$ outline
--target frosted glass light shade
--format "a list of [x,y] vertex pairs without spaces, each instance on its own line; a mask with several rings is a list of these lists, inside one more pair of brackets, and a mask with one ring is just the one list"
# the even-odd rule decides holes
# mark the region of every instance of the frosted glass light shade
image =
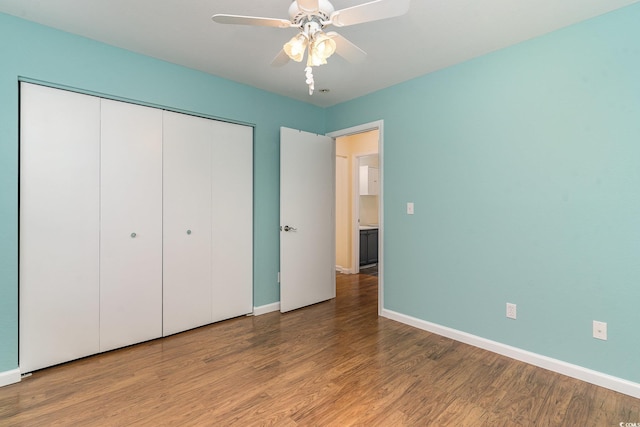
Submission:
[[308,39],[303,33],[299,33],[287,42],[284,46],[284,50],[287,55],[293,60],[297,62],[301,62],[304,56],[304,53],[308,43]]
[[318,33],[314,38],[310,45],[307,66],[319,66],[327,63],[327,59],[336,51],[336,44],[334,40],[323,33]]

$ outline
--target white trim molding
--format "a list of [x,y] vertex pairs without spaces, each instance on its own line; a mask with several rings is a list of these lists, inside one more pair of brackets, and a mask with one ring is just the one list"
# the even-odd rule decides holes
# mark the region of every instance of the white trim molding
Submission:
[[352,270],[350,268],[346,268],[339,265],[336,265],[335,270],[343,274],[353,274]]
[[253,316],[257,316],[280,310],[280,302],[276,302],[274,303],[273,303],[253,308]]
[[8,371],[0,372],[0,387],[1,387],[20,382],[21,378],[21,374],[19,368]]
[[640,399],[640,384],[607,374],[531,352],[470,334],[386,309],[382,310],[381,316],[395,321],[467,344],[477,347],[539,367],[577,379]]

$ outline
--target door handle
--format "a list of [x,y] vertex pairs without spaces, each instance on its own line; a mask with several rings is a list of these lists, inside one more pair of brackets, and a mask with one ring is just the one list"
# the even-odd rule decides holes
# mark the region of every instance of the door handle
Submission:
[[[297,231],[297,229],[293,227],[291,227],[287,225],[285,225],[283,229],[286,232],[293,231]],[[282,231],[282,226],[281,229]]]

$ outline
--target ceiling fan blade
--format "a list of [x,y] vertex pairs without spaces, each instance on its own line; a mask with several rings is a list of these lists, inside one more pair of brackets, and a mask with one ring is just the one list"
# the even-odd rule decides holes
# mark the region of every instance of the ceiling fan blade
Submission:
[[284,50],[283,48],[276,57],[272,60],[271,65],[271,66],[276,67],[280,67],[286,65],[290,60],[289,56],[288,56]]
[[358,24],[388,18],[399,16],[404,14],[409,10],[410,0],[376,0],[370,2],[339,10],[332,13],[330,20],[334,26],[340,27]]
[[251,25],[258,26],[265,26],[283,28],[289,28],[293,26],[291,21],[284,19],[270,18],[223,14],[216,14],[212,16],[212,20],[217,23],[226,24]]
[[335,32],[329,32],[325,34],[334,40],[336,44],[336,53],[348,61],[352,63],[359,63],[365,60],[367,55],[364,51],[348,40],[339,34]]
[[318,11],[319,9],[319,1],[317,0],[297,0],[297,3],[300,10],[307,13],[314,13]]

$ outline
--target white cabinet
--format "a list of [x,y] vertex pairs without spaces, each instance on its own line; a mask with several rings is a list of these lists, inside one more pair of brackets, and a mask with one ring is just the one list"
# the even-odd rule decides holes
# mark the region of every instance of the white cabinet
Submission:
[[101,100],[101,206],[100,227],[101,231],[100,248],[100,350],[105,351],[162,336],[162,110],[109,100]]
[[99,263],[100,103],[100,99],[34,85],[21,84],[20,159],[20,282],[19,341],[20,369],[26,372],[99,352]]
[[22,373],[252,312],[253,262],[253,139],[252,128],[23,83],[21,87],[20,242],[20,370]]
[[369,166],[364,165],[359,167],[359,183],[360,195],[379,195],[379,169]]
[[163,270],[164,287],[163,302],[163,335],[167,335],[210,323],[212,316],[211,300],[212,296],[211,237],[211,189],[212,185],[211,162],[213,139],[211,133],[211,120],[170,112],[164,112],[163,145],[164,149],[163,246],[164,257]]

